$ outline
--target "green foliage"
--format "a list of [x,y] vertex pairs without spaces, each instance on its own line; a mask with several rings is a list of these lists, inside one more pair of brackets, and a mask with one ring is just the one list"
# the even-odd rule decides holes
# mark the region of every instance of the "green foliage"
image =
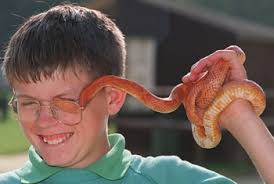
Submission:
[[12,154],[22,152],[27,150],[29,146],[29,144],[23,134],[21,130],[19,125],[16,120],[13,116],[12,113],[9,113],[8,117],[5,121],[1,121],[0,124],[0,154]]

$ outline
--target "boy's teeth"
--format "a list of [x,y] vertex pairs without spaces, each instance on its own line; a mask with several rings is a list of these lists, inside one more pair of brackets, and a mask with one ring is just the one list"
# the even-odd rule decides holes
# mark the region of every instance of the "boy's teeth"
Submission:
[[44,142],[51,145],[59,144],[64,142],[73,135],[71,134],[73,133],[65,133],[63,134],[54,135],[46,136],[42,136],[42,138],[43,142]]

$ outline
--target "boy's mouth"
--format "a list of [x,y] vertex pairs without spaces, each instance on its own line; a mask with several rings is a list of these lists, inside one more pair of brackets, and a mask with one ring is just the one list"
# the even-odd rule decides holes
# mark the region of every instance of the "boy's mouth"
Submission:
[[60,144],[64,142],[70,138],[73,134],[74,133],[69,132],[71,133],[64,133],[52,135],[41,135],[39,136],[44,143],[51,145],[55,145]]

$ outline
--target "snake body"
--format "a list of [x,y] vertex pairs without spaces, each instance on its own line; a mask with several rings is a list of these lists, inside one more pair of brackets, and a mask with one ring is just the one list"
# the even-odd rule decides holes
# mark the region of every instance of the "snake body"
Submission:
[[98,91],[107,86],[117,88],[136,98],[139,101],[149,108],[157,112],[164,113],[174,112],[181,104],[184,106],[187,116],[191,123],[194,138],[198,145],[204,148],[212,148],[218,145],[221,139],[221,132],[218,120],[221,112],[235,99],[240,98],[248,100],[252,105],[258,116],[264,111],[266,102],[264,93],[261,87],[253,81],[248,80],[234,81],[223,85],[230,67],[228,62],[221,60],[215,64],[209,69],[207,74],[195,83],[181,83],[174,87],[168,97],[164,98],[157,97],[149,91],[143,86],[131,80],[111,75],[106,75],[99,78],[94,81],[83,90],[80,95],[80,105],[84,106],[95,96]]

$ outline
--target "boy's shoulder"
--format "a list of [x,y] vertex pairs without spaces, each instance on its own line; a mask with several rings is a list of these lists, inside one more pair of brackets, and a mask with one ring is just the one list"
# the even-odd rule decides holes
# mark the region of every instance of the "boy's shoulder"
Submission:
[[16,170],[7,172],[4,173],[0,173],[0,184],[21,184],[19,176],[16,174]]
[[169,156],[147,157],[142,157],[137,155],[133,155],[134,158],[131,164],[131,168],[136,172],[143,175],[148,178],[152,179],[156,183],[182,183],[180,184],[187,183],[228,183],[226,184],[234,183],[233,181],[215,172],[202,167],[183,160],[176,156]]

